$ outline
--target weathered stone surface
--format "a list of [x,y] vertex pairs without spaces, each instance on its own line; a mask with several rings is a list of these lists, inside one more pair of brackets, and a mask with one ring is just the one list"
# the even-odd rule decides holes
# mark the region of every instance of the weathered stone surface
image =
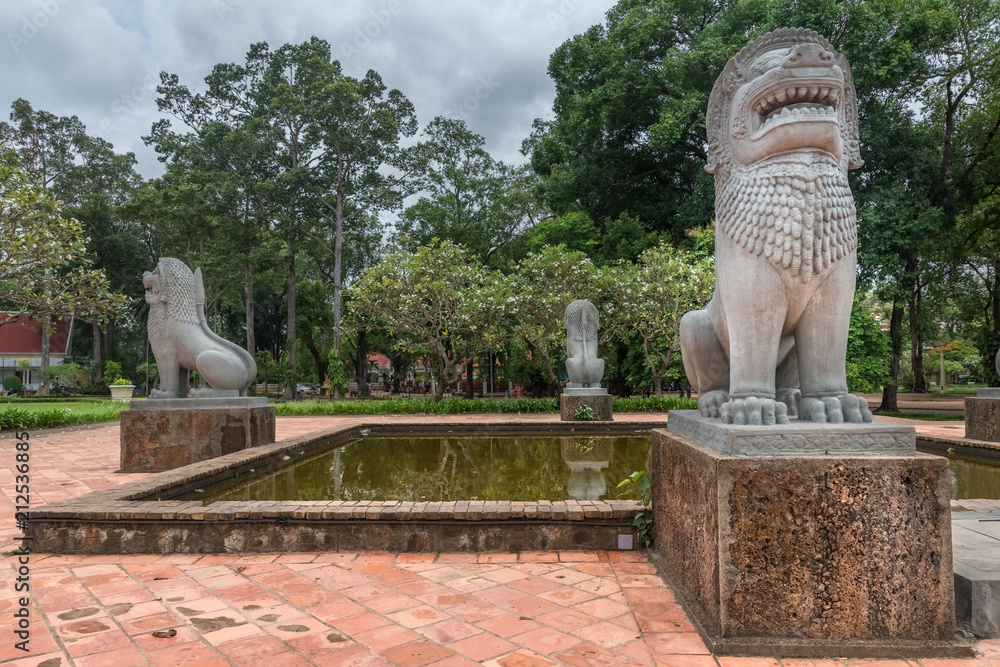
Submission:
[[728,424],[703,416],[696,410],[671,410],[667,430],[732,456],[777,455],[795,456],[820,453],[880,454],[915,455],[916,433],[912,426],[889,424],[826,424],[797,420],[792,425],[770,426],[753,426]]
[[562,421],[575,421],[574,414],[577,408],[583,405],[589,406],[598,417],[599,421],[609,421],[613,420],[612,411],[613,397],[607,394],[599,395],[569,395],[564,393],[560,398],[560,409]]
[[134,408],[121,413],[121,469],[125,472],[150,472],[167,470],[273,442],[275,438],[275,408],[266,406],[266,400],[264,406],[249,407],[174,409]]
[[[145,299],[149,306],[147,333],[150,346],[156,360],[160,377],[159,388],[150,391],[150,399],[183,399],[189,395],[193,397],[246,396],[248,388],[257,373],[254,357],[241,347],[216,335],[208,326],[204,312],[205,294],[200,268],[193,272],[182,262],[174,258],[161,258],[155,270],[144,273]],[[188,387],[189,370],[196,370],[208,386],[190,391]]]
[[856,95],[848,61],[817,33],[803,28],[784,28],[765,34],[742,49],[727,64],[713,87],[706,114],[709,172],[715,174],[716,238],[716,294],[705,309],[686,313],[679,326],[685,374],[699,392],[699,409],[704,415],[732,423],[756,425],[785,424],[789,416],[821,422],[870,422],[873,418],[865,400],[848,393],[845,359],[855,282],[857,237],[856,213],[847,171],[861,167]]
[[131,400],[129,409],[136,410],[189,410],[195,407],[202,409],[210,409],[226,408],[241,409],[263,407],[267,407],[268,403],[265,397],[210,397],[209,398],[187,399]]
[[897,641],[898,656],[945,652],[955,633],[948,468],[946,459],[927,455],[883,456],[732,457],[660,429],[652,434],[651,464],[656,550],[662,555],[669,578],[711,645],[718,650],[787,657],[842,656],[860,646]]
[[978,396],[965,398],[965,437],[970,439],[1000,442],[1000,398]]
[[250,553],[324,551],[449,552],[498,552],[552,550],[616,550],[618,534],[633,534],[631,518],[600,523],[571,517],[568,510],[562,510],[567,516],[529,522],[476,519],[466,519],[460,524],[445,520],[410,520],[346,519],[337,521],[297,519],[279,521],[285,514],[255,523],[240,522],[227,519],[192,521],[131,522],[127,520],[86,522],[50,520],[40,522],[32,531],[33,547],[37,552],[105,554],[130,553]]

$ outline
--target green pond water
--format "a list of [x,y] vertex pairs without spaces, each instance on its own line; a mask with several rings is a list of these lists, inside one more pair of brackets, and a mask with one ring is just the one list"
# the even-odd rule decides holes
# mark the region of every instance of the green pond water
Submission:
[[623,436],[593,436],[553,437],[549,435],[424,437],[368,437],[292,461],[273,470],[259,470],[180,497],[207,502],[223,500],[391,500],[410,501],[509,500],[514,501],[611,499],[631,497],[616,485],[635,470],[645,470],[650,439],[648,434]]
[[[273,465],[182,496],[178,499],[209,502],[227,500],[389,500],[412,501],[495,500],[523,501],[576,499],[583,500],[634,498],[616,485],[635,470],[647,470],[648,434],[621,436],[481,436],[365,437],[341,446]],[[928,452],[949,458],[953,499],[977,498],[1000,499],[1000,462],[935,451]]]

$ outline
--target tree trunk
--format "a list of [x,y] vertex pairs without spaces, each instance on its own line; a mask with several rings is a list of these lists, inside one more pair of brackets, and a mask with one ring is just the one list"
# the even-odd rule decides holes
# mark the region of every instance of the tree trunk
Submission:
[[436,361],[434,365],[434,374],[437,381],[435,387],[435,401],[439,401],[443,399],[445,386],[445,382],[444,371],[439,361]]
[[403,356],[398,354],[390,356],[391,367],[393,372],[392,379],[392,394],[401,394],[401,384],[404,370],[403,365]]
[[[911,366],[914,377],[913,391],[926,392],[926,383],[923,368],[923,342],[919,324],[921,293],[921,284],[917,278],[913,278],[910,288],[908,298],[909,329],[911,344],[910,350]],[[916,259],[907,261],[907,273],[916,271]]]
[[471,346],[467,344],[466,349],[467,364],[466,362],[466,372],[467,384],[465,394],[465,398],[470,400],[474,398],[474,384],[473,380],[474,368],[474,363]]
[[42,330],[41,349],[41,358],[39,378],[39,386],[35,396],[49,396],[49,378],[48,378],[51,362],[51,356],[50,352],[51,342],[50,332],[51,326],[51,315],[46,311],[43,315],[41,326]]
[[[338,190],[335,217],[334,262],[334,293],[333,316],[333,347],[339,353],[341,342],[342,279],[342,251],[343,223],[342,192]],[[365,358],[367,364],[367,352]]]
[[101,381],[103,371],[102,352],[102,331],[98,322],[92,323],[93,337],[94,369],[93,377],[91,379],[91,384],[96,384]]
[[358,385],[358,392],[359,396],[370,396],[370,391],[368,385],[368,362],[367,331],[359,331],[357,337],[356,381]]
[[891,345],[890,368],[890,375],[888,383],[884,386],[882,401],[877,410],[882,413],[889,412],[898,412],[897,398],[899,369],[902,347],[902,330],[903,308],[894,298],[889,330]]
[[305,342],[313,358],[317,370],[317,374],[320,384],[323,384],[326,378],[326,373],[325,368],[322,362],[322,358],[318,349],[312,336],[303,337],[303,342]]
[[252,278],[252,267],[248,258],[244,266],[245,283],[244,286],[246,321],[246,347],[247,351],[251,356],[255,357],[256,353],[255,332],[255,317]]
[[112,320],[107,322],[105,329],[101,338],[102,346],[102,359],[106,361],[111,359],[111,353],[113,345],[113,339],[115,327],[115,322]]
[[288,271],[286,283],[287,305],[286,336],[286,347],[289,366],[289,375],[283,379],[285,386],[283,394],[284,400],[295,400],[297,394],[296,390],[297,378],[297,359],[296,354],[297,344],[295,314],[296,288],[296,275],[295,258],[293,246],[289,243],[288,264]]

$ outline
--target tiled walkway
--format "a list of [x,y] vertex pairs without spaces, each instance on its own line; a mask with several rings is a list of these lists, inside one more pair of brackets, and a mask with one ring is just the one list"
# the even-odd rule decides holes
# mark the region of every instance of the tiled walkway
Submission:
[[[555,665],[662,665],[680,667],[828,667],[848,665],[947,667],[1000,666],[1000,640],[979,641],[979,657],[970,660],[822,661],[712,657],[661,580],[640,552],[536,552],[515,554],[386,554],[380,553],[169,556],[32,556],[31,561],[31,654],[15,649],[11,616],[17,606],[13,567],[0,569],[0,662],[4,665],[84,666],[175,665],[436,665],[496,665],[504,667]],[[103,426],[97,429],[35,434],[31,450],[33,507],[139,477],[115,474],[118,458],[118,426]],[[13,439],[0,439],[0,489],[3,493],[0,541],[5,552],[19,533],[13,525]],[[338,424],[337,418],[283,418],[278,421],[278,439]]]

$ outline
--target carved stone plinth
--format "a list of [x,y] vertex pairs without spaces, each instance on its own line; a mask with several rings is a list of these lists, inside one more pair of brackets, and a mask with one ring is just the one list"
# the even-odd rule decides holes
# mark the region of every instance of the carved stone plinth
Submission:
[[[613,420],[612,410],[613,397],[607,393],[607,389],[599,389],[595,391],[601,393],[590,393],[585,389],[578,389],[576,393],[571,393],[572,390],[567,390],[561,395],[560,402],[561,421],[577,421],[574,416],[575,411],[581,406],[585,405],[590,407],[597,416],[599,421],[609,421]],[[591,392],[596,390],[589,390]]]
[[167,470],[275,441],[275,407],[268,406],[265,398],[217,398],[213,399],[169,399],[132,401],[130,410],[121,412],[121,472],[150,472]]
[[977,389],[977,397],[965,399],[965,437],[970,439],[1000,442],[1000,388]]
[[967,645],[954,643],[955,629],[948,465],[944,458],[926,455],[866,455],[734,456],[665,430],[656,430],[652,439],[651,472],[656,558],[710,648],[717,654],[787,657],[891,657],[971,654]]

